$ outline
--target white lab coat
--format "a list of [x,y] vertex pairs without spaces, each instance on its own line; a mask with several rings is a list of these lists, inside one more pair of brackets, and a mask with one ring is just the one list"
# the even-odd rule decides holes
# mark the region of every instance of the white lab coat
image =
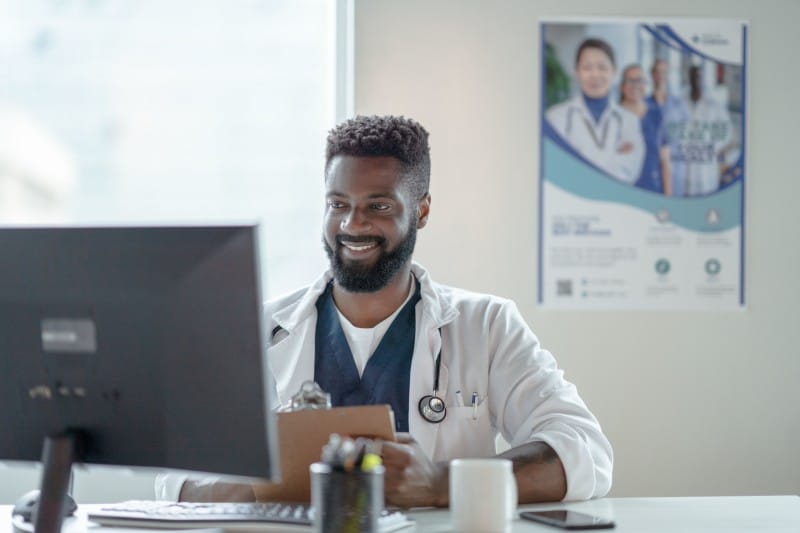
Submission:
[[[409,401],[409,431],[434,461],[465,457],[486,457],[495,455],[495,437],[499,432],[513,447],[532,441],[544,441],[554,449],[564,465],[568,487],[566,501],[604,496],[611,487],[613,452],[597,421],[580,398],[574,385],[566,381],[551,354],[543,349],[512,301],[435,284],[425,269],[414,262],[412,269],[421,286],[421,300],[416,309],[416,336],[412,362]],[[280,326],[266,355],[276,386],[274,392],[280,405],[286,406],[304,381],[314,378],[316,315],[315,304],[331,277],[329,271],[310,287],[281,298],[268,305],[266,331],[271,332]],[[439,425],[425,421],[418,412],[418,400],[432,392],[436,356],[442,348],[439,394],[447,404],[447,416]],[[176,499],[182,480],[172,475],[172,483],[162,475],[156,483],[159,498]],[[478,392],[477,410],[469,405],[472,392]],[[465,405],[459,405],[455,391],[460,391]]]
[[[628,184],[634,184],[640,176],[645,154],[645,144],[641,130],[640,119],[633,113],[609,99],[608,105],[596,123],[586,104],[581,93],[570,99],[554,106],[547,110],[546,117],[555,130],[579,153],[589,161],[615,178]],[[618,148],[626,142],[632,143],[633,149],[626,153],[619,153]]]

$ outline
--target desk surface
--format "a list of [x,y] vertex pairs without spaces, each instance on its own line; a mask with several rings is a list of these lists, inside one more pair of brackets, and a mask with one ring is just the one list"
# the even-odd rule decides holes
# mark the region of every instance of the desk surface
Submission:
[[[520,509],[571,509],[613,519],[617,525],[613,532],[662,533],[674,532],[689,533],[704,533],[717,531],[727,533],[749,532],[800,533],[800,496],[756,496],[750,497],[634,498],[612,498],[564,504],[548,504],[526,505]],[[420,510],[407,513],[417,522],[416,529],[406,528],[403,532],[452,533],[448,510]],[[512,532],[557,532],[562,530],[516,518],[512,525]],[[13,533],[10,518],[11,506],[0,506],[0,533]],[[77,533],[85,530],[85,519],[71,520],[65,529],[65,533]],[[92,532],[101,533],[144,532],[153,530],[145,529],[137,530],[93,527]]]

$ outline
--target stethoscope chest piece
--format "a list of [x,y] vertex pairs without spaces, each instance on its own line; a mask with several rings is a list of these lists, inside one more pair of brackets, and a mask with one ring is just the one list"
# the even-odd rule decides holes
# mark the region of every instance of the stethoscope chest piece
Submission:
[[422,398],[419,403],[419,411],[421,416],[427,421],[431,423],[440,423],[446,416],[446,407],[444,401],[434,393],[433,395],[427,395]]
[[[441,347],[435,361],[434,373],[433,390],[431,395],[426,395],[421,398],[418,405],[418,409],[421,416],[429,423],[440,423],[446,416],[447,412],[444,400],[438,396],[440,371],[441,367]],[[438,330],[441,338],[441,329]]]

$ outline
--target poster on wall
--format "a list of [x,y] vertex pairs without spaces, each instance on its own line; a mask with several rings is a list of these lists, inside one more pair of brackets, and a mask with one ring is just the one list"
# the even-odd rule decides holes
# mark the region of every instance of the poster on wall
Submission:
[[726,310],[744,308],[744,240],[747,23],[742,21],[680,18],[660,20],[573,18],[540,21],[542,79],[539,199],[539,304],[546,308],[585,310]]

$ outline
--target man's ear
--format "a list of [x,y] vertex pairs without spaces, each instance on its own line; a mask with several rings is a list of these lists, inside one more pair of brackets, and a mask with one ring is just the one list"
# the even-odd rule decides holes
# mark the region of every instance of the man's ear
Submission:
[[428,220],[431,201],[431,195],[427,192],[424,197],[420,200],[418,206],[417,229],[425,228]]

